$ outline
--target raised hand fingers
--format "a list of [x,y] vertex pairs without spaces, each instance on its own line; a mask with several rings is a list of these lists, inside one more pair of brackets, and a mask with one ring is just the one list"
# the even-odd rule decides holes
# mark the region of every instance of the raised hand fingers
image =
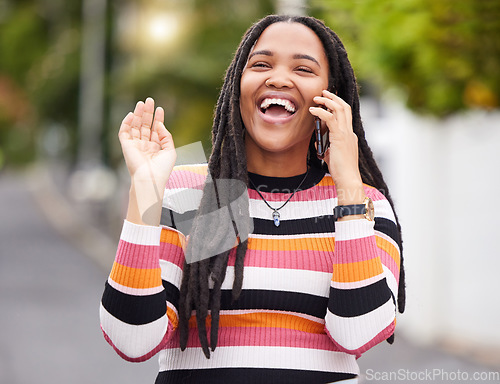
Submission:
[[131,125],[134,118],[134,114],[131,112],[129,112],[122,121],[119,131],[118,136],[120,140],[125,140],[134,138],[132,136]]
[[160,146],[160,141],[158,132],[159,132],[160,127],[163,123],[164,119],[164,112],[163,108],[159,107],[157,107],[155,111],[154,118],[152,125],[151,137],[151,141],[153,141],[159,144]]
[[149,141],[151,138],[151,131],[153,119],[154,107],[154,100],[151,98],[147,98],[145,102],[141,118],[140,136],[141,140]]
[[140,101],[136,104],[136,106],[133,113],[133,119],[131,123],[131,134],[133,139],[140,139],[141,137],[141,131],[140,133],[141,125],[141,121],[143,113],[144,107],[144,102]]

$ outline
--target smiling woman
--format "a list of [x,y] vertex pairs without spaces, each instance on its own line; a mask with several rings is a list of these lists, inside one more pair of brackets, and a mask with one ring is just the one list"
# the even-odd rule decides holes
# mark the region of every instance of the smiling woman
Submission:
[[[211,383],[328,383],[346,380],[355,382],[359,371],[356,360],[362,353],[383,340],[393,341],[396,309],[403,312],[405,302],[400,229],[387,188],[364,137],[355,77],[343,46],[337,35],[317,19],[307,17],[267,16],[247,30],[228,70],[215,112],[212,133],[212,152],[208,164],[174,167],[176,155],[172,137],[163,124],[163,108],[155,109],[152,98],[140,103],[125,118],[118,134],[131,179],[129,206],[115,261],[104,291],[101,308],[101,325],[105,338],[124,359],[141,362],[159,353],[160,371],[156,382]],[[321,161],[317,156],[315,120],[331,144]],[[178,229],[192,218],[189,238]]]
[[307,172],[307,154],[314,125],[314,116],[310,113],[309,108],[316,105],[312,99],[328,87],[328,62],[320,39],[310,28],[298,23],[275,23],[267,28],[259,38],[250,56],[241,78],[241,95],[240,106],[242,118],[247,134],[245,140],[248,170],[268,176],[292,176]]

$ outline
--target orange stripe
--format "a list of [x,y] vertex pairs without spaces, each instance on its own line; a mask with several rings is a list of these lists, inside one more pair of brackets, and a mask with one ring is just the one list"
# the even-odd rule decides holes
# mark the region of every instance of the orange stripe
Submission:
[[341,264],[335,264],[333,268],[333,274],[332,281],[341,283],[361,281],[378,275],[382,273],[383,270],[379,256],[372,259],[364,261]]
[[316,185],[321,186],[334,186],[334,183],[332,178],[330,177],[323,177],[321,181]]
[[[228,314],[220,315],[219,326],[222,327],[267,327],[291,329],[311,333],[321,334],[325,333],[323,324],[290,314],[271,313],[267,313],[255,312],[257,313],[235,314],[230,315]],[[189,328],[196,328],[196,317],[192,316],[189,321]],[[209,315],[206,320],[206,326],[209,327],[211,322],[211,316]]]
[[132,288],[141,289],[154,288],[162,285],[161,278],[161,268],[147,269],[138,269],[124,266],[115,262],[111,271],[110,278],[117,283],[124,286]]
[[181,248],[184,248],[186,240],[184,236],[180,233],[171,229],[167,228],[162,228],[160,240],[160,242],[164,243],[168,243],[177,246]]
[[254,238],[250,237],[248,243],[248,248],[253,250],[262,251],[297,251],[302,250],[319,251],[334,252],[334,238],[329,239],[327,238],[312,238],[272,239]]
[[178,318],[176,313],[171,307],[167,307],[167,316],[174,329],[176,329],[178,326]]
[[400,255],[397,249],[392,243],[385,239],[378,237],[376,237],[376,244],[378,248],[379,248],[391,256],[391,257],[395,262],[399,270],[400,266]]

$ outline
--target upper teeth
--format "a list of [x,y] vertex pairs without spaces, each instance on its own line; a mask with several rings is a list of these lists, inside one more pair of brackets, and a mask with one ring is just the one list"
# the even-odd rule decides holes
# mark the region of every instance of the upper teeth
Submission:
[[270,107],[270,105],[279,105],[284,107],[288,112],[293,113],[295,112],[295,107],[292,102],[286,99],[271,98],[267,98],[262,101],[260,108],[262,109],[266,109]]

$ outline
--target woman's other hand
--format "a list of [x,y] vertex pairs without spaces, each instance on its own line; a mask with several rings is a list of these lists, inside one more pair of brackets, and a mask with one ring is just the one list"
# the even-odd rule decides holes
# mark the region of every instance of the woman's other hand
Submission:
[[352,121],[352,114],[350,105],[342,99],[334,94],[325,90],[322,95],[314,98],[314,102],[323,107],[312,107],[311,112],[313,115],[319,117],[326,125],[329,131],[329,136],[330,146],[325,154],[325,160],[328,164],[329,170],[336,186],[339,201],[339,205],[358,204],[362,202],[364,198],[364,191],[358,163],[358,139],[353,130]]
[[164,112],[161,107],[157,107],[153,119],[154,105],[154,99],[148,98],[145,102],[139,101],[136,106],[134,112],[130,112],[123,120],[118,134],[126,164],[129,172],[132,178],[143,181],[150,180],[156,184],[164,186],[175,163],[176,157],[176,153],[172,137],[169,131],[164,127]]

